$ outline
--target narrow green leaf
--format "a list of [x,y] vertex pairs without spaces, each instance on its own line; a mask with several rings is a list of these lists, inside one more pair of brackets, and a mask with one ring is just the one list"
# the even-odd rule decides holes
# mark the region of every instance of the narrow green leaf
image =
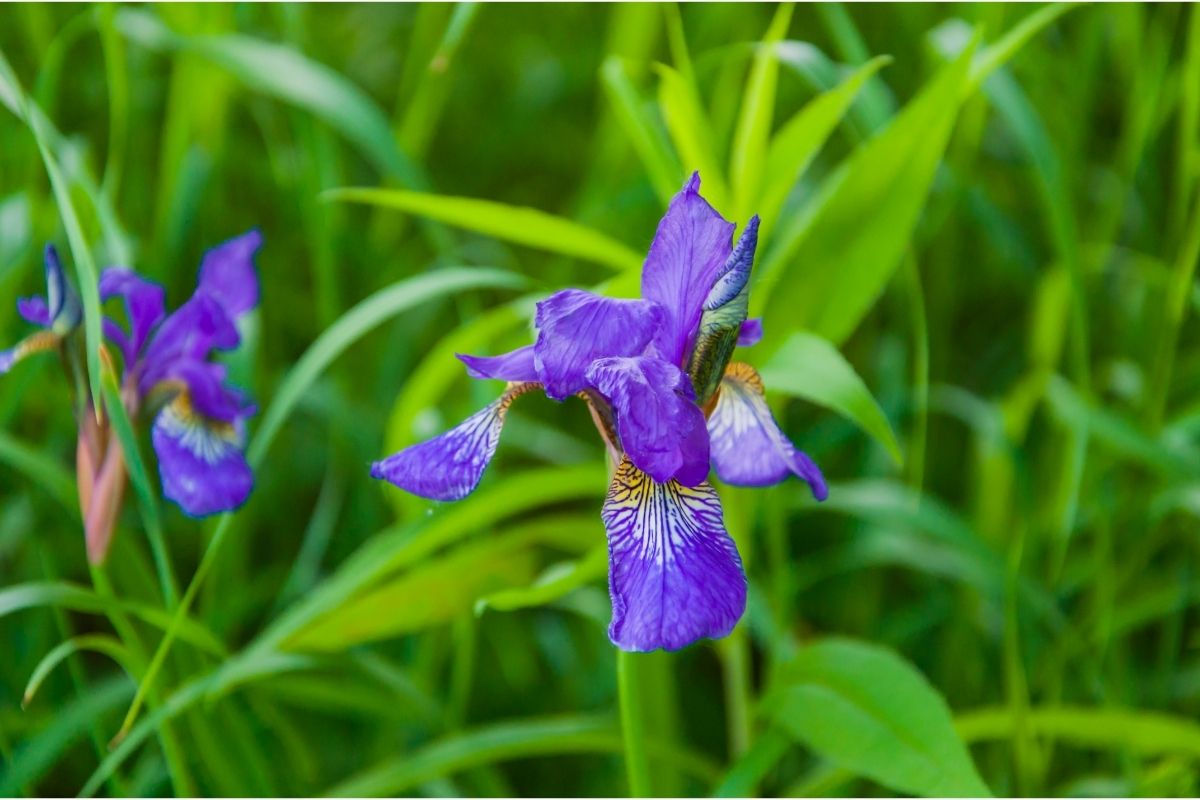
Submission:
[[362,90],[332,69],[310,59],[289,47],[238,34],[188,36],[175,33],[151,12],[126,8],[118,12],[116,23],[122,33],[142,46],[161,51],[182,50],[195,53],[232,74],[247,87],[301,108],[320,118],[354,144],[384,174],[414,188],[425,188],[428,184],[420,170],[399,147],[385,114]]
[[258,466],[291,412],[316,379],[348,348],[377,326],[400,313],[421,305],[435,298],[459,291],[487,288],[519,288],[524,282],[523,278],[512,273],[490,269],[462,267],[448,267],[400,281],[382,289],[354,306],[310,346],[276,389],[272,400],[247,450],[247,457],[252,466]]
[[[414,752],[391,758],[347,779],[330,790],[327,796],[388,796],[402,794],[408,789],[421,783],[483,765],[513,759],[582,753],[619,753],[622,749],[622,740],[613,723],[604,718],[578,716],[521,720],[497,724],[450,736]],[[648,743],[648,754],[664,765],[683,769],[709,783],[715,778],[715,771],[709,762],[690,753],[667,748],[655,743]]]
[[760,371],[766,388],[802,398],[835,411],[853,422],[885,448],[897,466],[902,464],[901,452],[890,424],[880,407],[860,377],[834,346],[822,337],[805,332],[796,332],[782,345]]
[[[1172,754],[1184,754],[1200,758],[1200,725],[1190,718],[1155,711],[1119,708],[1052,707],[1030,709],[1020,723],[1027,726],[1036,735],[1090,748],[1133,752],[1149,756]],[[1010,739],[1015,733],[1018,722],[1008,708],[992,708],[961,713],[955,720],[955,725],[963,739],[969,742]]]
[[0,430],[0,461],[21,473],[50,494],[73,517],[78,519],[80,515],[78,496],[74,478],[60,466],[59,462],[13,438],[6,432]]
[[438,195],[398,190],[363,188],[340,188],[325,192],[322,196],[326,200],[359,203],[398,210],[470,230],[517,244],[597,263],[618,270],[638,269],[643,258],[627,246],[591,228],[532,208],[511,206],[486,200]]
[[[25,609],[48,606],[66,609],[83,613],[108,615],[114,612],[128,613],[155,627],[166,630],[172,621],[172,617],[157,607],[131,601],[115,601],[107,599],[84,587],[64,582],[41,582],[37,583],[27,583],[0,589],[0,617]],[[219,656],[225,654],[225,648],[213,634],[193,620],[185,617],[179,626],[178,634],[184,641]]]
[[126,672],[132,674],[130,666],[133,662],[127,648],[112,636],[100,634],[93,634],[74,637],[61,642],[43,657],[34,668],[25,688],[21,705],[23,709],[31,702],[40,686],[56,666],[75,653],[86,651],[101,653],[108,656],[118,663]]
[[88,371],[91,407],[99,414],[101,407],[101,350],[103,346],[97,270],[72,199],[69,185],[63,173],[58,160],[48,143],[49,133],[43,123],[44,117],[33,101],[26,96],[6,58],[0,52],[0,93],[9,98],[17,116],[25,122],[33,136],[41,156],[67,237],[75,267],[77,287],[82,301],[86,359]]
[[601,81],[618,120],[646,169],[661,202],[666,205],[682,184],[684,172],[657,122],[649,112],[648,105],[639,96],[626,70],[624,60],[617,56],[608,56],[600,70]]
[[866,63],[834,88],[822,94],[806,105],[782,126],[772,139],[766,156],[765,185],[756,209],[769,229],[774,229],[781,210],[790,192],[850,107],[865,82],[883,66],[891,62],[890,56],[880,56]]
[[559,563],[549,568],[531,585],[527,587],[494,592],[479,599],[475,605],[475,613],[480,614],[489,609],[504,611],[547,605],[561,598],[575,589],[604,577],[608,573],[607,546],[601,546],[594,549],[583,558],[576,561]]
[[923,796],[991,796],[990,791],[978,775],[966,746],[956,733],[949,709],[941,696],[915,668],[889,650],[874,645],[843,639],[829,639],[805,646],[784,669],[783,688],[764,702],[764,711],[795,738],[823,758],[898,791]]
[[717,209],[727,208],[729,203],[727,182],[718,155],[715,133],[705,111],[697,89],[680,72],[659,63],[656,67],[660,80],[658,97],[667,129],[683,164],[682,170],[686,175],[696,170],[701,173],[705,198]]
[[734,135],[729,172],[734,198],[734,220],[745,220],[752,212],[752,207],[759,194],[772,127],[779,63],[775,45],[785,37],[794,9],[792,3],[779,6],[765,35],[755,51],[743,96],[741,111]]
[[[838,344],[852,332],[882,291],[901,260],[925,202],[961,102],[972,49],[968,48],[958,60],[945,67],[880,134],[855,152],[826,183],[822,191],[792,225],[777,230],[776,242],[767,255],[751,300],[758,308],[765,307],[766,349],[775,350],[789,331],[800,325]],[[864,228],[872,231],[870,236],[861,235]]]

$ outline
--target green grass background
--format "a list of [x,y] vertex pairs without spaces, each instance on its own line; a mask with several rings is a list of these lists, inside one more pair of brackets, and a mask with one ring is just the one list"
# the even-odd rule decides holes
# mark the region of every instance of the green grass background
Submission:
[[[210,794],[622,795],[633,787],[661,794],[1195,794],[1200,753],[1200,538],[1200,369],[1194,276],[1200,238],[1200,14],[1186,6],[768,5],[189,5],[4,5],[0,19],[0,339],[25,335],[12,300],[42,290],[41,246],[56,242],[78,276],[120,262],[164,283],[172,308],[189,296],[204,248],[258,225],[263,302],[230,369],[263,409],[250,426],[258,486],[244,510],[197,524],[160,500],[152,450],[140,425],[146,479],[134,479],[107,567],[88,571],[72,476],[74,429],[67,386],[54,358],[29,359],[0,383],[0,794]],[[369,462],[453,424],[494,397],[498,385],[468,380],[452,352],[495,353],[527,342],[533,301],[564,285],[633,294],[640,262],[668,196],[698,167],[706,193],[730,219],[765,213],[753,298],[768,338],[742,355],[762,370],[777,417],[831,479],[830,501],[818,507],[796,480],[766,490],[720,490],[751,579],[751,608],[725,641],[623,661],[624,726],[607,607],[600,503],[608,481],[602,448],[580,403],[521,398],[478,495],[438,507],[369,480]]]

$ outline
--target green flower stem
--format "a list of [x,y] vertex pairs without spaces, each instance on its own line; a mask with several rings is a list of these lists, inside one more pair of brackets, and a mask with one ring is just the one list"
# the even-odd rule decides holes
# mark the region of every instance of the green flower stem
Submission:
[[639,655],[621,650],[617,650],[617,675],[619,702],[629,793],[630,797],[650,797],[650,782],[642,714],[643,707],[640,692],[639,673],[637,660]]

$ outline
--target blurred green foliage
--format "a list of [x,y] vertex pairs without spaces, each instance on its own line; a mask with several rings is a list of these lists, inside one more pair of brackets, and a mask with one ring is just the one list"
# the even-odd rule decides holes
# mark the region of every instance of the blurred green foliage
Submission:
[[257,490],[240,512],[197,524],[160,501],[147,445],[108,565],[88,571],[71,472],[74,430],[66,384],[53,359],[27,360],[0,382],[0,794],[625,794],[628,735],[620,726],[598,506],[608,483],[602,450],[580,405],[526,396],[513,407],[496,463],[471,499],[438,508],[369,480],[369,461],[441,430],[492,399],[496,387],[467,379],[453,352],[497,353],[527,341],[533,301],[562,285],[636,294],[639,264],[667,198],[698,168],[706,195],[732,220],[765,214],[753,301],[768,337],[743,355],[762,369],[777,417],[832,480],[830,499],[818,507],[796,481],[757,491],[721,488],[727,520],[751,575],[750,610],[731,638],[631,661],[651,791],[666,794],[1195,794],[1200,756],[1200,539],[1200,357],[1195,270],[1200,242],[1200,13],[1183,6],[836,5],[176,5],[148,6],[6,5],[0,22],[0,342],[23,335],[12,299],[41,290],[40,247],[56,242],[81,276],[124,263],[165,284],[171,306],[189,294],[203,249],[255,225],[267,238],[259,259],[264,301],[231,368],[264,409],[249,433]]

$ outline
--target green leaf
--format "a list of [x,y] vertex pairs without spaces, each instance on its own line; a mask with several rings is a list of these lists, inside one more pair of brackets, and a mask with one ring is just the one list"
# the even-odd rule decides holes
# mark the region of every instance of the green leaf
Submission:
[[855,152],[828,180],[819,194],[789,227],[777,229],[776,241],[762,266],[759,285],[753,290],[752,301],[765,311],[765,349],[775,350],[790,330],[804,327],[838,344],[851,333],[876,300],[900,262],[922,210],[962,100],[973,48],[967,48],[959,59],[943,68],[919,95],[911,101],[883,131]]
[[891,60],[890,56],[880,56],[866,63],[834,88],[822,94],[807,104],[782,126],[772,139],[766,156],[765,185],[756,209],[769,229],[774,229],[784,204],[790,192],[844,116],[866,81]]
[[[620,753],[622,740],[614,724],[605,718],[576,716],[570,717],[527,719],[501,723],[450,736],[412,752],[393,757],[347,779],[330,790],[327,796],[387,796],[401,794],[418,784],[478,766],[507,760],[579,753]],[[664,765],[685,770],[707,782],[714,780],[715,771],[709,762],[692,754],[648,743],[648,754]]]
[[775,46],[786,34],[795,7],[791,4],[783,4],[778,7],[770,25],[754,54],[742,99],[742,106],[733,138],[729,174],[733,187],[735,220],[744,220],[751,214],[754,202],[759,196],[773,119],[779,64]]
[[[43,582],[22,584],[0,589],[0,617],[25,609],[48,606],[66,609],[83,613],[108,615],[114,612],[128,613],[155,627],[166,629],[172,622],[172,617],[159,608],[132,601],[115,601],[105,598],[86,588],[65,582]],[[185,641],[218,656],[225,654],[225,648],[213,634],[193,620],[185,617],[179,626],[178,635]]]
[[500,270],[463,267],[447,267],[400,281],[382,289],[355,305],[309,347],[276,389],[274,396],[247,450],[247,456],[252,466],[257,467],[292,410],[325,369],[349,347],[380,324],[402,312],[419,306],[435,298],[458,291],[486,288],[519,288],[524,282],[523,277]]
[[[1177,753],[1200,758],[1200,726],[1193,719],[1161,712],[1119,708],[1052,707],[1029,709],[1019,722],[1037,736],[1063,741],[1084,747],[1133,752],[1149,756]],[[1011,739],[1018,728],[1018,721],[1009,708],[992,708],[963,713],[955,718],[955,725],[963,739],[969,742]]]
[[310,652],[340,651],[364,643],[394,637],[448,623],[470,611],[478,598],[494,590],[529,583],[536,571],[536,553],[525,536],[504,536],[456,548],[448,554],[430,558],[393,580],[354,599],[302,629],[283,644],[288,650]]
[[530,586],[491,593],[479,599],[474,606],[477,615],[488,609],[504,611],[547,605],[559,599],[574,590],[606,576],[608,565],[607,547],[602,545],[594,549],[583,558],[575,561],[558,563],[550,567]]
[[133,662],[128,650],[114,637],[101,634],[80,635],[63,641],[44,656],[35,667],[27,683],[21,704],[23,709],[28,706],[40,686],[57,665],[73,654],[86,651],[101,653],[108,656],[118,663],[128,673],[132,673],[130,666]]
[[778,349],[760,372],[767,389],[805,399],[835,411],[850,420],[884,447],[898,466],[902,464],[902,455],[889,421],[860,377],[834,346],[820,336],[805,332],[796,332]]
[[965,745],[956,733],[949,710],[943,698],[916,669],[888,649],[850,640],[828,639],[803,647],[786,667],[782,679],[785,686],[764,703],[764,711],[803,745],[828,760],[897,791],[923,796],[990,796],[990,791],[978,775]]
[[73,517],[78,520],[80,516],[77,488],[73,477],[59,465],[59,462],[13,438],[6,432],[0,430],[0,461],[22,474],[51,495]]
[[340,188],[327,191],[321,196],[326,200],[359,203],[402,211],[470,230],[518,244],[596,263],[618,270],[638,269],[643,258],[627,246],[589,227],[532,208],[512,206],[491,201],[407,191],[366,188]]
[[301,108],[320,118],[354,144],[383,173],[415,188],[424,188],[428,184],[419,169],[399,147],[385,114],[361,89],[338,73],[289,47],[238,34],[187,36],[175,33],[152,13],[126,8],[117,13],[117,27],[125,35],[143,46],[156,50],[183,50],[194,53],[229,72],[248,87]]
[[657,122],[650,113],[649,105],[641,99],[627,72],[624,60],[618,56],[609,56],[602,65],[600,75],[603,86],[619,123],[624,130],[647,171],[657,194],[664,207],[679,190],[683,180],[684,172]]
[[704,195],[713,207],[719,209],[728,207],[728,187],[718,156],[715,133],[704,109],[696,87],[677,71],[665,65],[654,65],[660,77],[658,98],[667,129],[683,163],[682,171],[689,174],[698,170],[702,178]]

